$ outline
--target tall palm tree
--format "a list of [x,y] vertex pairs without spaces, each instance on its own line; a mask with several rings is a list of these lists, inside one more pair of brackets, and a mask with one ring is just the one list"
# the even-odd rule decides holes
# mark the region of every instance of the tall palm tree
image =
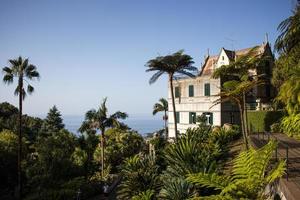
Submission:
[[177,52],[170,55],[164,56],[159,56],[154,59],[149,60],[146,65],[147,69],[146,72],[153,72],[151,71],[157,72],[150,78],[149,83],[152,84],[157,81],[158,78],[163,74],[168,74],[168,78],[170,85],[171,94],[173,111],[174,124],[175,132],[175,139],[177,139],[177,128],[176,115],[175,100],[174,96],[173,79],[176,77],[174,76],[177,72],[177,74],[185,75],[191,77],[195,77],[195,75],[191,72],[197,72],[197,68],[193,66],[194,62],[191,56],[184,54],[183,50],[181,50]]
[[163,118],[165,125],[165,130],[166,138],[168,138],[167,122],[168,118],[167,112],[168,110],[168,101],[166,99],[162,98],[160,98],[159,101],[159,103],[155,103],[153,107],[153,115],[154,115],[159,112],[164,112],[164,116]]
[[101,132],[101,174],[103,178],[104,172],[104,159],[105,139],[105,132],[106,128],[113,127],[118,127],[122,125],[123,124],[117,120],[122,119],[124,119],[128,117],[126,113],[118,111],[111,115],[108,115],[108,110],[106,106],[106,104],[107,98],[104,98],[98,110],[93,109],[88,111],[85,115],[85,119],[78,131],[83,132],[91,130],[89,129],[100,130]]
[[21,166],[22,152],[22,102],[25,98],[26,96],[26,92],[23,85],[27,84],[27,93],[29,94],[33,93],[34,89],[34,87],[33,86],[29,84],[29,80],[38,79],[40,76],[35,65],[29,64],[29,60],[27,59],[23,59],[20,55],[18,58],[9,60],[9,65],[11,66],[5,67],[3,69],[4,75],[3,79],[4,83],[9,84],[13,83],[14,79],[14,78],[18,80],[18,84],[15,90],[14,94],[19,97],[19,116],[18,139],[18,187],[19,197],[17,198],[21,199],[22,191]]

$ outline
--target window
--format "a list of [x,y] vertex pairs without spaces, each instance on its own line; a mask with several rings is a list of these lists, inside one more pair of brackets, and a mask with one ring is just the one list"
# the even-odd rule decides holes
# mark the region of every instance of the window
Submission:
[[209,112],[206,112],[202,114],[206,117],[206,124],[214,125],[213,124],[213,113]]
[[204,95],[206,96],[210,96],[210,85],[211,84],[207,83],[203,86],[205,87]]
[[180,96],[180,92],[179,87],[175,87],[175,98],[179,98]]
[[194,86],[193,85],[189,85],[189,97],[193,97],[194,95]]
[[189,123],[191,124],[195,124],[196,122],[196,113],[194,112],[189,112]]
[[224,56],[222,56],[222,60],[224,60]]
[[180,123],[180,113],[178,112],[176,112],[176,123]]

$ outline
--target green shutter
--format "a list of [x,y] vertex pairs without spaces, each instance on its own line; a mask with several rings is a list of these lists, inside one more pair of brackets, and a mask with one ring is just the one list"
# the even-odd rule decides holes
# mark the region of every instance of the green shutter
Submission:
[[205,96],[210,96],[210,85],[211,84],[207,83],[205,85]]
[[175,87],[175,98],[179,98],[180,96],[180,94],[179,87]]
[[176,123],[180,123],[180,113],[178,112],[176,112]]
[[193,85],[189,85],[189,97],[193,97],[194,95],[194,86]]
[[209,122],[212,126],[213,124],[213,113],[210,113]]

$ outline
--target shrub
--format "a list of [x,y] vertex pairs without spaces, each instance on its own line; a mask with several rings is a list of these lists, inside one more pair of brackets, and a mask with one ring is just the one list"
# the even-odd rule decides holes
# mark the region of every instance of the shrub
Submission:
[[282,128],[284,132],[285,133],[289,136],[294,136],[298,138],[300,137],[300,113],[298,114],[290,115],[283,118],[282,123],[281,121]]
[[248,125],[250,129],[250,132],[257,132],[266,131],[270,131],[270,126],[274,123],[279,122],[283,115],[283,112],[281,111],[249,111],[247,112],[248,120]]

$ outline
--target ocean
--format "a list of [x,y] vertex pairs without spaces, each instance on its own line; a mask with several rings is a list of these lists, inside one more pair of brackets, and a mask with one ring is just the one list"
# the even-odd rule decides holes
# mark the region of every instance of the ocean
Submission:
[[[164,128],[164,121],[153,117],[129,117],[128,119],[121,121],[128,125],[131,129],[135,130],[140,134],[144,136],[148,133],[152,133],[163,128]],[[84,116],[63,116],[63,121],[65,125],[65,128],[71,132],[77,135],[79,135],[78,131],[77,131],[84,119]]]

